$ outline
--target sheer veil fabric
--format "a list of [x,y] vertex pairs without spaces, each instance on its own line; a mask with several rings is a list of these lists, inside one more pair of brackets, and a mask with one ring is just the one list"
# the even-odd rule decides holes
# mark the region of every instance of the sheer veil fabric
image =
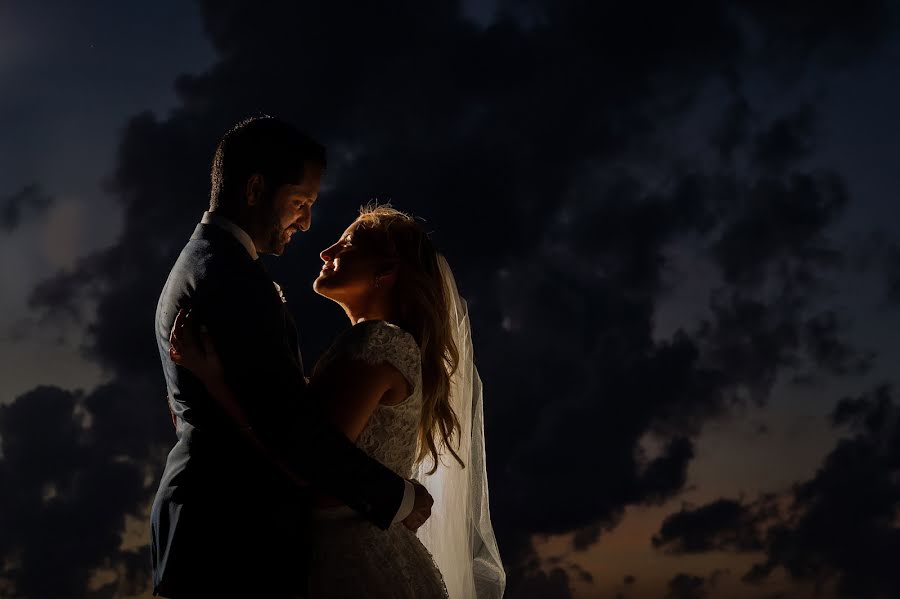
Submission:
[[435,499],[431,517],[417,532],[419,539],[431,553],[442,574],[451,599],[499,599],[503,595],[506,579],[490,517],[488,487],[485,457],[485,445],[481,380],[475,367],[470,324],[465,300],[459,295],[453,274],[442,254],[438,261],[450,302],[451,323],[455,323],[455,340],[459,349],[459,366],[451,381],[450,402],[460,422],[460,437],[457,452],[465,464],[465,469],[449,454],[442,456],[435,474],[426,474],[433,464],[428,458],[418,466],[417,478],[428,490]]

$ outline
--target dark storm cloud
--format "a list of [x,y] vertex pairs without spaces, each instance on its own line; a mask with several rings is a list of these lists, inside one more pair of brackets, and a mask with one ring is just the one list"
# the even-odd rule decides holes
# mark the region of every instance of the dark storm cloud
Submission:
[[896,31],[897,17],[896,7],[888,0],[866,0],[850,4],[836,0],[829,0],[816,4],[814,10],[804,2],[781,2],[777,0],[740,0],[739,4],[761,36],[761,56],[779,68],[792,72],[808,63],[783,59],[787,57],[804,57],[819,64],[836,65],[845,65],[868,56]]
[[794,172],[783,178],[762,177],[745,182],[735,189],[736,195],[727,201],[723,218],[726,228],[713,245],[712,251],[728,282],[743,286],[757,286],[763,283],[766,271],[777,269],[774,274],[802,285],[815,283],[816,269],[834,265],[841,256],[825,236],[830,225],[835,223],[849,199],[843,180],[834,172],[808,173]]
[[705,599],[709,597],[709,593],[714,590],[721,579],[731,573],[726,569],[716,569],[711,572],[708,577],[703,577],[685,573],[678,573],[668,581],[667,586],[668,590],[665,596],[668,599]]
[[896,306],[900,305],[900,243],[895,237],[882,230],[870,235],[864,240],[858,244],[855,254],[855,266],[864,272],[875,272],[883,282],[883,297],[889,305]]
[[862,239],[857,241],[851,254],[852,265],[858,272],[867,273],[874,273],[882,283],[882,295],[879,299],[884,301],[886,305],[895,307],[900,305],[900,243],[896,235],[882,228],[870,232]]
[[813,107],[809,105],[804,105],[794,113],[775,120],[768,129],[757,136],[752,153],[753,161],[761,168],[774,171],[781,171],[792,163],[808,156],[812,153],[814,142],[813,136],[816,120]]
[[852,348],[841,338],[842,328],[838,320],[838,316],[833,310],[828,310],[809,319],[804,324],[803,335],[811,357],[823,370],[836,375],[859,375],[868,372],[871,368],[875,358],[872,352],[861,353]]
[[[694,438],[706,422],[750,397],[761,403],[781,370],[811,366],[833,372],[856,362],[856,351],[843,341],[839,323],[810,311],[820,280],[840,265],[840,251],[827,240],[849,198],[838,174],[801,167],[815,119],[806,107],[758,121],[737,92],[710,112],[708,130],[696,134],[724,156],[758,156],[753,172],[686,164],[678,149],[661,143],[692,107],[704,86],[723,79],[737,91],[742,64],[767,65],[766,53],[779,50],[778,63],[799,68],[829,55],[832,49],[863,44],[875,49],[882,36],[858,37],[857,31],[882,31],[881,3],[864,3],[852,15],[853,28],[834,27],[830,9],[801,27],[791,8],[735,2],[658,3],[532,2],[504,13],[485,30],[461,18],[458,5],[447,1],[424,13],[416,3],[392,4],[390,9],[347,2],[280,4],[204,2],[205,25],[221,59],[206,75],[184,76],[175,83],[182,105],[163,121],[148,113],[135,116],[124,130],[111,185],[124,210],[124,229],[119,242],[36,288],[31,301],[37,310],[76,313],[82,303],[97,307],[90,327],[90,354],[115,377],[115,384],[83,400],[94,419],[94,451],[125,457],[121,463],[161,471],[158,456],[151,449],[170,441],[153,335],[154,306],[167,272],[208,201],[208,169],[216,138],[238,119],[261,110],[292,120],[326,143],[330,153],[327,191],[317,205],[312,230],[271,267],[297,314],[306,352],[312,358],[343,325],[339,312],[315,298],[309,291],[318,252],[351,220],[357,206],[376,196],[427,218],[470,303],[480,370],[484,379],[492,512],[509,575],[509,597],[568,597],[569,576],[560,566],[544,572],[529,539],[535,533],[576,532],[576,548],[587,548],[621,520],[626,506],[662,503],[681,491],[694,453]],[[697,328],[687,324],[666,340],[654,338],[655,312],[666,297],[669,248],[691,240],[700,244],[722,279],[712,298],[710,316]],[[124,514],[137,514],[142,506],[132,496],[103,504],[114,521],[101,530],[113,540],[120,532]],[[23,558],[23,571],[41,565],[42,552],[53,550],[36,538]],[[81,495],[59,494],[73,510],[92,510]],[[763,33],[762,55],[743,33],[749,26]],[[94,473],[95,465],[79,461],[72,476]],[[79,568],[99,564],[99,553],[87,553]],[[659,451],[647,452],[641,442],[654,437]],[[503,14],[529,14],[529,26]],[[4,547],[6,558],[25,538]]]
[[711,319],[704,320],[696,334],[706,347],[707,361],[729,375],[738,386],[758,403],[764,401],[781,370],[797,370],[796,381],[815,379],[814,371],[836,375],[862,375],[869,371],[874,359],[870,352],[853,347],[844,339],[846,324],[832,309],[816,310],[815,303],[828,293],[828,278],[845,269],[845,250],[832,239],[830,232],[839,221],[850,199],[842,179],[835,172],[821,171],[810,173],[793,171],[777,179],[768,174],[750,180],[730,179],[700,185],[720,212],[721,232],[711,237],[710,252],[728,285],[715,290],[710,299]]
[[701,553],[710,551],[727,550],[741,552],[762,550],[763,544],[761,539],[762,527],[771,516],[772,506],[768,504],[771,498],[762,498],[757,504],[745,505],[738,501],[727,499],[721,499],[695,509],[684,508],[679,512],[668,516],[662,523],[659,531],[652,539],[653,546],[672,554]]
[[122,551],[119,547],[124,514],[140,512],[150,490],[145,483],[148,439],[159,438],[161,423],[156,421],[136,420],[132,414],[139,400],[118,386],[107,386],[86,397],[54,387],[39,387],[17,398],[10,406],[0,406],[0,435],[3,459],[0,463],[0,554],[4,562],[4,578],[15,584],[3,596],[33,599],[88,596],[85,589],[92,570],[101,565],[118,570],[119,578],[99,592],[119,595],[136,593],[145,587],[148,550]]
[[592,583],[594,582],[594,576],[588,571],[581,567],[576,564],[572,564],[570,567],[583,582]]
[[747,138],[751,125],[750,121],[752,115],[750,107],[746,99],[738,95],[724,111],[711,135],[711,144],[717,151],[719,158],[724,161],[730,161],[733,157],[736,150],[743,145]]
[[86,305],[89,299],[93,299],[102,293],[100,286],[102,278],[100,274],[105,273],[114,256],[110,254],[96,254],[82,259],[70,270],[59,272],[54,276],[39,283],[29,294],[28,301],[31,308],[38,308],[47,319],[63,316],[79,321],[86,317]]
[[47,211],[54,201],[53,197],[45,193],[38,185],[33,183],[14,193],[0,199],[0,231],[11,232],[27,221],[41,217]]
[[512,597],[525,597],[539,599],[567,599],[571,597],[569,576],[565,570],[559,563],[543,564],[534,549],[526,533],[519,532],[520,538],[508,541],[509,552],[504,552],[503,559],[505,564],[509,562],[516,564],[516,575],[511,577],[508,581],[505,596]]
[[679,573],[668,581],[668,591],[666,595],[666,599],[705,599],[709,596],[705,578],[683,573]]
[[887,297],[893,304],[900,304],[900,244],[895,244],[891,246],[885,259],[885,264],[884,268],[886,276]]
[[796,486],[792,495],[792,503],[784,521],[773,526],[767,531],[765,542],[766,559],[744,576],[750,583],[765,580],[775,568],[782,567],[792,578],[813,582],[820,586],[833,581],[840,597],[896,597],[900,592],[900,573],[896,567],[896,556],[900,554],[900,529],[897,525],[897,515],[900,508],[900,409],[889,386],[881,386],[856,398],[842,398],[830,417],[835,426],[847,428],[853,435],[843,438],[828,455],[814,477]]
[[896,520],[900,504],[900,411],[891,388],[883,385],[858,397],[842,399],[829,417],[834,427],[845,428],[852,434],[841,439],[825,459],[813,478],[796,484],[786,498],[786,507],[778,509],[778,497],[764,496],[752,503],[721,499],[696,509],[684,510],[668,517],[653,540],[654,546],[675,553],[696,553],[710,551],[762,551],[766,558],[743,575],[742,580],[751,584],[762,582],[777,568],[783,568],[792,579],[813,583],[819,589],[832,582],[840,597],[854,598],[895,597],[900,593],[900,581],[895,562],[900,550],[900,531]]
[[583,582],[589,583],[593,583],[595,577],[587,570],[575,563],[565,563],[565,558],[560,556],[554,556],[546,560],[546,565],[551,567],[563,565],[576,575],[576,577]]

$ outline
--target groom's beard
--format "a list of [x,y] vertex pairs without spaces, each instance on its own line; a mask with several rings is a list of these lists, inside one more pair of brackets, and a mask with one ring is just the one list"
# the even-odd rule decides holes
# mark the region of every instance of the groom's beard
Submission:
[[263,224],[263,229],[265,232],[264,240],[266,245],[263,251],[270,254],[281,255],[290,239],[287,235],[283,224],[276,213],[268,214]]

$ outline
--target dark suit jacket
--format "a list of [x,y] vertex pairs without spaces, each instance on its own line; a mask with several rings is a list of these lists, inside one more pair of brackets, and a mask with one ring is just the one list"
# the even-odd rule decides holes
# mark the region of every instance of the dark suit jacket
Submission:
[[156,336],[172,408],[176,416],[178,441],[169,453],[151,512],[151,545],[154,593],[169,596],[212,596],[215,592],[250,593],[254,596],[285,596],[287,588],[302,589],[305,580],[307,496],[244,438],[200,382],[188,371],[175,365],[168,357],[169,334],[179,308],[191,307],[207,327],[221,357],[229,386],[234,390],[257,435],[278,453],[301,477],[342,500],[381,528],[386,528],[400,505],[405,481],[369,457],[321,419],[305,395],[305,382],[294,323],[260,261],[254,262],[243,246],[229,233],[213,225],[199,224],[173,267],[160,296],[156,314]]

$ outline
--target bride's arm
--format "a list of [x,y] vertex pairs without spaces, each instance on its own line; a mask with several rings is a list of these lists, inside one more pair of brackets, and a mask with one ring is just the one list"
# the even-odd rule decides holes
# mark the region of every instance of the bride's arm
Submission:
[[410,395],[410,388],[404,376],[392,365],[386,362],[374,364],[354,359],[345,359],[333,363],[323,372],[312,379],[309,390],[322,409],[323,413],[331,424],[354,443],[364,429],[376,407],[381,403],[392,404]]
[[[350,440],[355,443],[367,424],[376,407],[381,403],[394,403],[406,397],[410,392],[407,381],[396,368],[387,363],[372,364],[358,360],[342,360],[330,364],[328,368],[311,379],[309,391],[314,401],[318,402],[326,419]],[[314,493],[314,503],[321,507],[344,505],[343,501],[320,491]]]

